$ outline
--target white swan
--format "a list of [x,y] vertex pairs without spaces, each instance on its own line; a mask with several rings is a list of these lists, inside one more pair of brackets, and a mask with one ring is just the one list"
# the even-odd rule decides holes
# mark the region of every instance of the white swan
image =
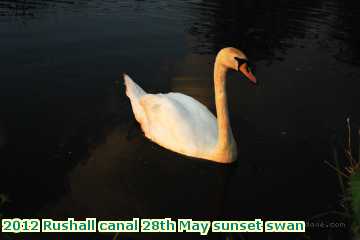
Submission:
[[237,156],[237,146],[232,133],[228,113],[228,109],[225,83],[227,70],[232,69],[241,72],[247,79],[256,84],[256,79],[249,68],[246,55],[241,51],[235,48],[229,47],[221,50],[217,55],[214,68],[215,99],[216,105],[217,119],[204,105],[191,97],[180,93],[154,94],[147,93],[132,80],[128,75],[124,74],[124,79],[126,87],[126,95],[129,97],[136,120],[140,123],[142,129],[146,137],[158,144],[168,149],[188,156],[205,159],[222,163],[230,163],[236,160]]

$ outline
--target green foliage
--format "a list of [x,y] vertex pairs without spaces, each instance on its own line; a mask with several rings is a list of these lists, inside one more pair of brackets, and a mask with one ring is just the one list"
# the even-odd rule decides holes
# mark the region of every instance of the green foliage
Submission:
[[355,171],[350,177],[350,182],[349,180],[350,188],[351,200],[351,204],[353,211],[354,216],[353,227],[353,231],[355,235],[359,238],[360,238],[360,170]]
[[9,202],[9,197],[7,195],[3,194],[0,193],[0,207],[4,204],[8,202]]

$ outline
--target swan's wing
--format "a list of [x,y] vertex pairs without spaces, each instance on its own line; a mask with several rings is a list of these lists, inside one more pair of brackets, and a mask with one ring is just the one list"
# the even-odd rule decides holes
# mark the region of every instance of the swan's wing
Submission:
[[194,156],[211,151],[215,146],[217,142],[217,126],[216,119],[214,116],[204,105],[192,98],[183,94],[177,93],[171,93],[167,94],[146,94],[141,98],[140,103],[144,109],[148,124],[148,128],[145,132],[146,136],[162,146],[181,153]]
[[146,118],[143,107],[140,104],[140,100],[146,93],[143,89],[132,80],[127,74],[123,74],[124,79],[124,83],[126,87],[126,95],[129,97],[134,115],[136,120],[139,122],[144,132],[147,127],[147,123]]

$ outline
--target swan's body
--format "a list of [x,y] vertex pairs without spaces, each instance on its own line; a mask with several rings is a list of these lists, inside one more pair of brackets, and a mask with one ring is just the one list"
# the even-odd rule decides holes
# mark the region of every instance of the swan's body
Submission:
[[235,162],[237,155],[236,143],[232,135],[228,114],[226,97],[225,80],[226,72],[228,67],[223,61],[228,55],[233,54],[246,59],[245,55],[239,50],[232,48],[226,48],[219,52],[216,61],[214,74],[215,92],[217,112],[218,119],[202,104],[193,98],[189,96],[179,93],[155,94],[148,94],[131,79],[128,75],[124,74],[124,78],[126,87],[126,93],[130,100],[135,117],[140,124],[145,136],[160,145],[173,151],[189,156],[225,163]]
[[[156,94],[144,94],[139,98],[132,99],[134,95],[131,89],[140,87],[125,74],[125,81],[127,88],[127,94],[131,100],[136,120],[140,123],[145,136],[162,146],[173,151],[187,155],[202,158],[205,153],[209,153],[216,146],[218,133],[216,119],[214,115],[202,104],[193,98],[180,93]],[[133,104],[134,101],[138,103]]]

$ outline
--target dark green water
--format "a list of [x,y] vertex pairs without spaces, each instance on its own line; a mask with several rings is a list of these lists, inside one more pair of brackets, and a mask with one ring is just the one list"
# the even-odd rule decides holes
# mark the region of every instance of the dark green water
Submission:
[[[342,137],[346,117],[350,116],[354,122],[360,123],[360,68],[359,35],[356,24],[360,19],[360,10],[353,1],[327,0],[303,1],[232,1],[198,0],[188,1],[142,0],[112,1],[108,0],[52,1],[40,0],[0,1],[0,191],[9,195],[11,200],[1,211],[8,217],[24,217],[45,216],[55,218],[75,217],[122,218],[143,217],[245,220],[257,218],[272,220],[304,220],[312,222],[344,222],[338,216],[329,216],[310,221],[314,215],[339,209],[342,197],[335,172],[323,162],[333,161],[331,143],[334,135]],[[234,46],[243,50],[256,65],[256,75],[261,84],[255,88],[233,73],[228,76],[229,103],[233,132],[239,146],[239,156],[236,165],[226,166],[187,158],[161,148],[146,139],[135,122],[120,76],[125,71],[148,92],[180,91],[196,98],[214,111],[212,72],[214,57],[218,50],[227,46]],[[345,239],[346,228],[309,228],[310,239]],[[129,239],[170,239],[167,234],[138,234]],[[301,235],[276,235],[266,236],[267,239],[306,239]],[[179,234],[172,239],[198,239],[198,234]],[[262,235],[244,234],[245,239],[265,239]],[[99,235],[98,238],[111,239],[111,235]],[[213,239],[224,239],[224,235],[217,235]],[[33,235],[34,240],[46,235]]]

